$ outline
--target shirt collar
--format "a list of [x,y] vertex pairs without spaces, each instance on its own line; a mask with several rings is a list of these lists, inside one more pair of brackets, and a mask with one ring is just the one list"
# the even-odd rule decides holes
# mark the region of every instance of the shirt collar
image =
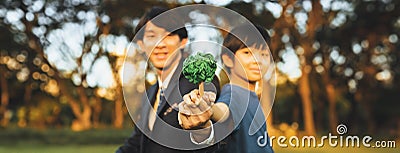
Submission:
[[160,76],[157,76],[159,88],[164,89],[166,89],[171,79],[177,68],[179,64],[179,63],[175,65],[172,70],[165,79],[166,80],[162,81]]

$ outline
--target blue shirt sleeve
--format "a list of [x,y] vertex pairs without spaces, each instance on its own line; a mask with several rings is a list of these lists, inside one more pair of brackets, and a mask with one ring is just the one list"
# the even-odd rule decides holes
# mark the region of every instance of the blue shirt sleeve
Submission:
[[228,105],[228,106],[230,105],[231,97],[231,87],[230,85],[226,85],[222,88],[220,96],[217,101],[218,102],[222,102]]

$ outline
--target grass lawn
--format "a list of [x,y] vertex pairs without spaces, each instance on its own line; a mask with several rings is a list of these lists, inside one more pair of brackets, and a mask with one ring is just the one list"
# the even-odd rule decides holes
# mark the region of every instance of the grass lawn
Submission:
[[132,129],[123,129],[119,130],[115,129],[97,129],[80,132],[74,132],[69,129],[51,129],[41,130],[25,128],[26,129],[16,128],[9,128],[5,129],[0,129],[0,153],[93,153],[91,152],[100,153],[113,153],[119,146],[123,144],[125,139],[131,135]]

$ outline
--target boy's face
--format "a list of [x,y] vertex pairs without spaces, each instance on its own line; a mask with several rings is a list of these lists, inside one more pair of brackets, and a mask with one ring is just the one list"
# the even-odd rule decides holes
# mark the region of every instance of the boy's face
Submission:
[[142,40],[138,40],[138,44],[143,51],[145,51],[150,60],[155,67],[160,70],[166,69],[170,66],[172,62],[177,61],[181,53],[180,53],[179,49],[185,45],[186,39],[180,40],[179,35],[172,35],[167,31],[163,28],[159,27],[155,25],[150,21],[146,25],[144,31],[144,35]]
[[253,82],[258,81],[262,79],[263,74],[265,74],[267,70],[270,63],[270,55],[269,48],[264,50],[255,48],[254,47],[250,47],[248,48],[244,48],[237,51],[236,51],[235,55],[235,59],[233,61],[233,67],[230,68],[231,72],[231,75],[235,75],[250,82]]

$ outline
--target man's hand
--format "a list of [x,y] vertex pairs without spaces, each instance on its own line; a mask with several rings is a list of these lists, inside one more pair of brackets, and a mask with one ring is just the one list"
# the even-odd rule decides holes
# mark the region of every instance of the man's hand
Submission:
[[179,104],[179,112],[178,119],[179,123],[183,129],[190,129],[192,130],[205,128],[211,126],[207,124],[213,114],[213,113],[211,108],[215,101],[216,97],[215,93],[211,92],[204,92],[203,98],[199,96],[199,90],[195,89],[189,93],[184,96],[183,99],[184,101]]

